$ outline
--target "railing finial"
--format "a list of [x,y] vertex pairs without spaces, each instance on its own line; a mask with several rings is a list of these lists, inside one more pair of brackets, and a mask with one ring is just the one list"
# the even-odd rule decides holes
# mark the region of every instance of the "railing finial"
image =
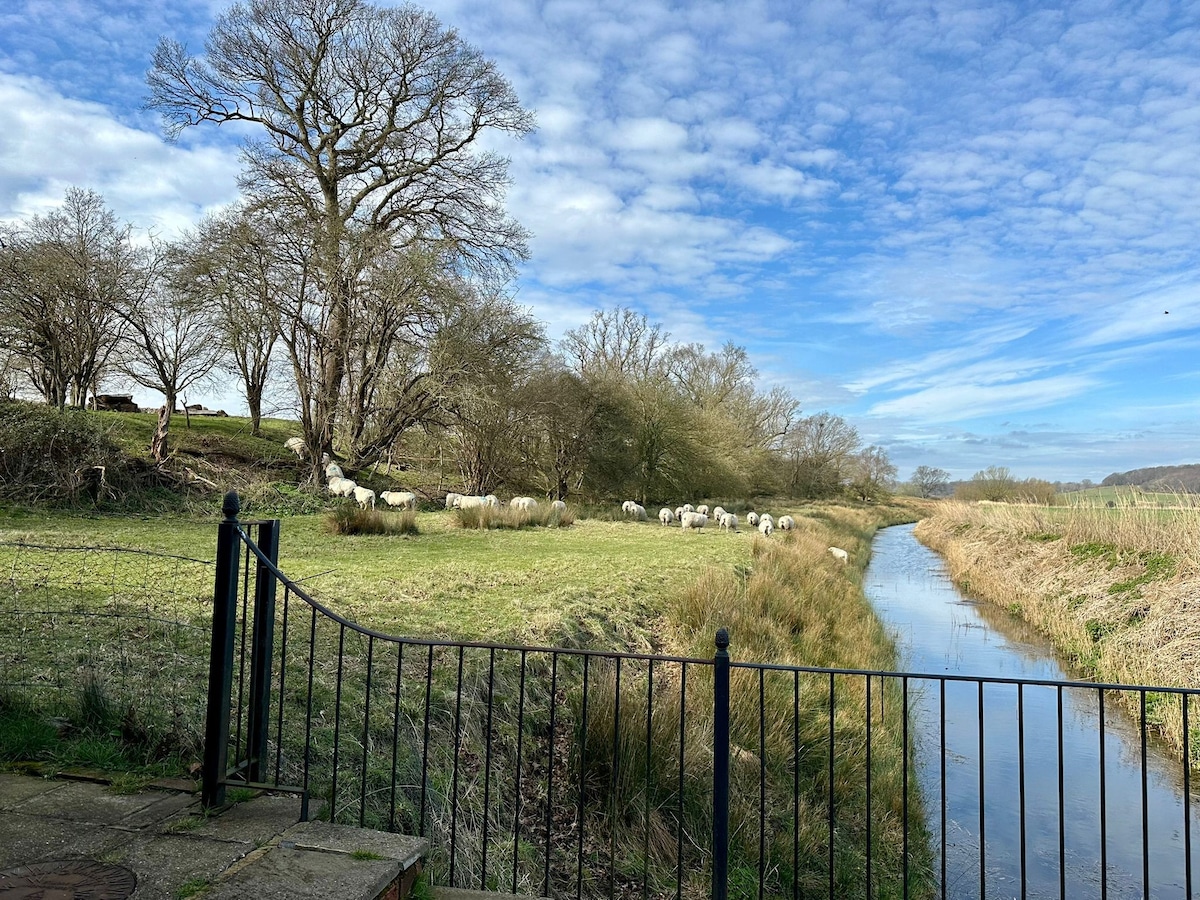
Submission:
[[727,629],[721,626],[716,633],[715,642],[718,651],[723,651],[727,650],[730,642],[729,633]]
[[236,521],[240,508],[240,499],[236,491],[231,490],[224,495],[222,511],[226,521]]

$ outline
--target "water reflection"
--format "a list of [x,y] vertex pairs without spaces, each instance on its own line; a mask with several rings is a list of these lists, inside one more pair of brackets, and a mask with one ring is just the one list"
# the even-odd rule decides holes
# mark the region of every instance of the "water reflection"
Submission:
[[[1200,872],[1200,860],[1184,825],[1200,838],[1200,797],[1185,807],[1182,763],[1150,742],[1144,751],[1139,727],[1107,696],[1088,686],[985,684],[910,678],[909,685],[918,775],[943,869],[946,897],[1190,898],[1191,872]],[[880,531],[865,579],[866,594],[898,643],[902,670],[924,674],[1023,679],[1072,680],[1050,645],[1026,624],[994,606],[968,601],[950,582],[938,557],[914,539],[911,525]],[[981,768],[980,706],[984,720]]]

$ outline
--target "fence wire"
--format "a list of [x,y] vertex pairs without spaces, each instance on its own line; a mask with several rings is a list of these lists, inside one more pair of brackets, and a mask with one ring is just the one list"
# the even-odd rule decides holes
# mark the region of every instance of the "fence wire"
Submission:
[[212,602],[213,561],[120,547],[60,546],[22,542],[0,542],[0,696],[69,720],[82,713],[85,697],[102,697],[120,711],[127,721],[182,748],[198,748],[203,733]]

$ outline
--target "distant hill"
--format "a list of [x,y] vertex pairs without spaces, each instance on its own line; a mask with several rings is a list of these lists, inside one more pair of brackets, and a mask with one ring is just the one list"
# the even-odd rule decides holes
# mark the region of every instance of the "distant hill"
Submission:
[[1155,491],[1200,493],[1200,463],[1175,466],[1160,466],[1136,469],[1121,473],[1110,474],[1102,482],[1102,486],[1135,486],[1147,491]]

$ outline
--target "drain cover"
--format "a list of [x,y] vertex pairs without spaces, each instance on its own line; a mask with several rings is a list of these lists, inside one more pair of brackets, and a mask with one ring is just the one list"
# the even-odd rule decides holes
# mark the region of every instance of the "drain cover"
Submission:
[[0,871],[0,899],[5,900],[125,900],[135,891],[136,876],[127,869],[90,860],[68,860],[34,863]]

